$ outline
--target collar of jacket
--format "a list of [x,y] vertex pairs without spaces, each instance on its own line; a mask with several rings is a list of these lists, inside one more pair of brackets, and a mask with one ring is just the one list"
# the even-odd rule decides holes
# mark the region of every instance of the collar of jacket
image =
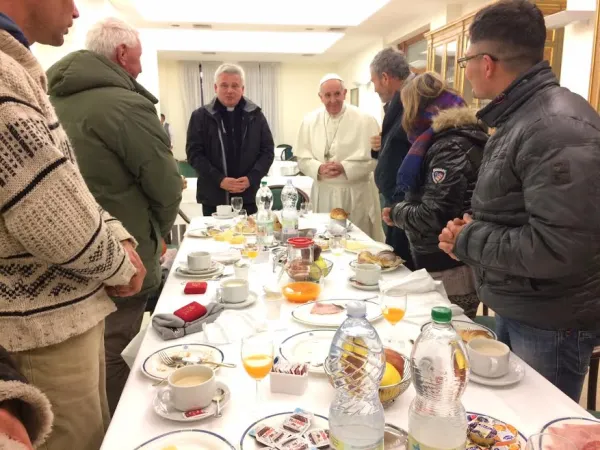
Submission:
[[29,43],[23,32],[19,27],[10,17],[5,14],[0,12],[0,29],[7,31],[12,36],[27,48],[31,47]]
[[503,92],[498,96],[489,104],[478,112],[477,117],[489,127],[498,127],[503,123],[517,110],[539,91],[551,85],[559,85],[558,81],[552,72],[548,61],[542,61],[534,66],[519,77]]
[[[209,104],[204,106],[206,110],[210,115],[215,116],[219,112],[219,108],[217,104],[218,99],[215,97]],[[248,113],[252,112],[256,110],[260,110],[260,107],[253,102],[249,98],[243,97],[245,104],[243,110],[244,112]]]

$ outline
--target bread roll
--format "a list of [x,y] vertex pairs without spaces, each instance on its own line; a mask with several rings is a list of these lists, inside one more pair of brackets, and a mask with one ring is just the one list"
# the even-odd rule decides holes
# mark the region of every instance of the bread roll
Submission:
[[330,214],[330,218],[338,220],[345,220],[347,219],[349,215],[344,209],[340,208],[335,208],[331,210]]

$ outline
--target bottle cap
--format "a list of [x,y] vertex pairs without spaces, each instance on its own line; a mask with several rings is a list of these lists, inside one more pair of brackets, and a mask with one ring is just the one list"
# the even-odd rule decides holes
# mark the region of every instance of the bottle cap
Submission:
[[439,323],[447,323],[451,322],[452,318],[452,312],[451,308],[438,306],[439,307],[433,307],[431,313],[431,317],[434,322]]
[[300,249],[304,248],[308,248],[314,245],[314,241],[312,239],[303,237],[298,237],[294,238],[289,238],[286,242],[294,248]]
[[350,317],[356,318],[365,317],[366,315],[366,307],[364,302],[360,302],[356,301],[358,302],[351,302],[347,305],[346,309],[347,311],[347,315]]
[[267,184],[268,184],[266,180],[262,180],[261,182],[261,186],[267,186]]

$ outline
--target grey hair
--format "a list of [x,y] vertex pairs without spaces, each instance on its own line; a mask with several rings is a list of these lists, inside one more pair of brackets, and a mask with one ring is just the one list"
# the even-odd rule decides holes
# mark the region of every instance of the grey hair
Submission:
[[388,47],[378,52],[371,63],[370,67],[371,71],[381,77],[385,72],[388,76],[402,80],[406,80],[410,75],[411,73],[409,65],[403,53],[392,48]]
[[102,20],[94,25],[87,33],[85,45],[86,49],[104,56],[110,60],[114,60],[116,55],[115,51],[120,45],[124,45],[129,48],[136,47],[139,43],[139,35],[136,29],[120,19],[110,17]]
[[245,84],[245,73],[242,67],[238,65],[229,63],[224,63],[218,67],[215,73],[214,78],[214,83],[217,84],[218,78],[223,73],[235,75],[239,75],[241,79],[242,85],[243,87]]

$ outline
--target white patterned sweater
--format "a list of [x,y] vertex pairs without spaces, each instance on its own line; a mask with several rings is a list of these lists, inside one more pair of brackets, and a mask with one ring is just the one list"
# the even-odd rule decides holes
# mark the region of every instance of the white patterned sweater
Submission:
[[0,344],[11,353],[56,344],[88,331],[116,309],[106,292],[105,285],[126,285],[136,271],[119,242],[132,238],[119,222],[101,209],[92,196],[79,172],[70,143],[55,114],[46,94],[47,80],[43,70],[31,52],[6,32],[0,30]]

